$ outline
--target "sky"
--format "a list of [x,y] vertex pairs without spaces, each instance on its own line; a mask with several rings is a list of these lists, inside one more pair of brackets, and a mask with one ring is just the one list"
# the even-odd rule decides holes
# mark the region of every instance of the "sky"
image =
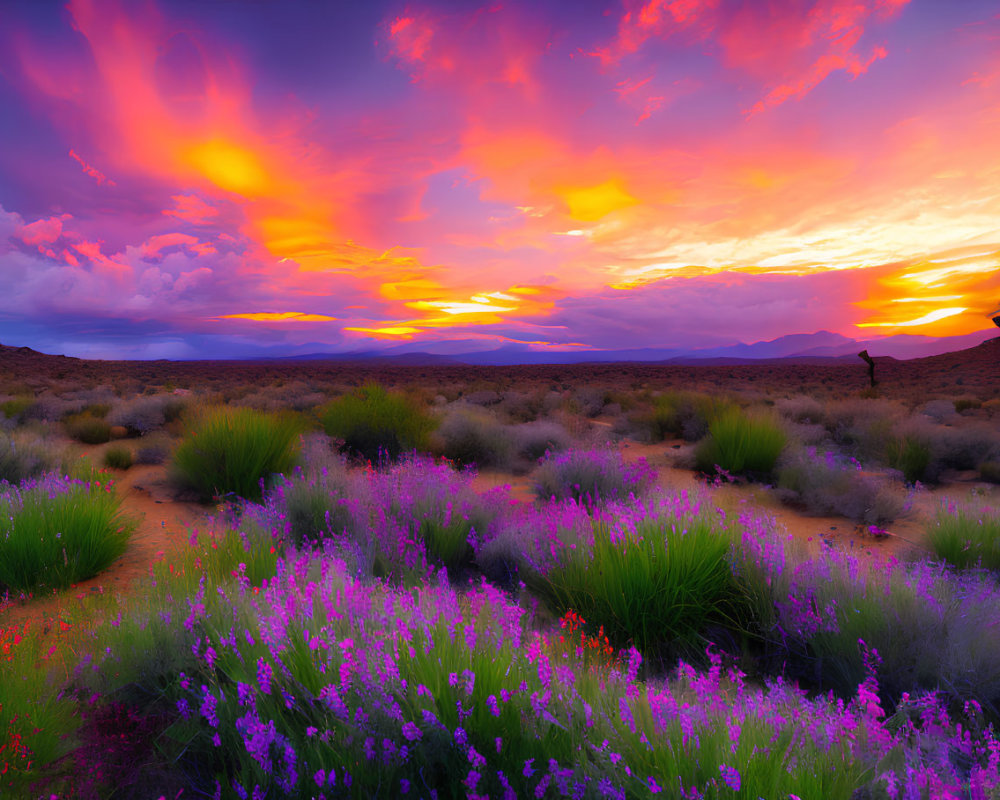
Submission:
[[518,346],[554,351],[712,347],[824,330],[861,340],[906,333],[938,337],[997,332],[987,317],[1000,301],[1000,12],[997,0],[520,0],[491,3],[144,0],[0,1],[0,343],[90,358],[216,358],[301,352],[376,350],[404,345],[436,353]]

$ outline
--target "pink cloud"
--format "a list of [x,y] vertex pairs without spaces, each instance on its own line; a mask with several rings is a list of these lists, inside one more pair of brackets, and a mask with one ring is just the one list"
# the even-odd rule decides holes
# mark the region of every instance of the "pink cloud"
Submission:
[[681,35],[693,40],[718,42],[724,65],[756,78],[763,86],[765,94],[746,111],[750,115],[806,95],[833,73],[840,70],[855,78],[865,73],[873,63],[889,55],[884,45],[861,47],[862,36],[872,23],[883,22],[897,14],[910,0],[779,0],[743,3],[735,10],[719,0],[647,0],[643,2],[627,1],[614,40],[592,52],[606,68],[618,68],[625,59],[653,43]]
[[95,179],[98,185],[106,184],[111,187],[117,186],[115,182],[109,179],[97,169],[86,162],[71,148],[68,155],[78,162],[81,166],[84,173]]
[[197,245],[199,240],[195,237],[187,234],[179,233],[168,233],[152,236],[141,248],[142,254],[144,258],[152,258],[156,256],[163,250],[167,248],[181,246],[192,246]]
[[16,234],[25,244],[41,248],[44,244],[51,244],[57,241],[63,234],[63,222],[71,218],[69,213],[44,219],[22,226]]
[[196,195],[177,194],[170,197],[175,203],[175,208],[163,210],[163,214],[174,217],[195,224],[204,224],[211,221],[219,216],[219,209],[211,205]]

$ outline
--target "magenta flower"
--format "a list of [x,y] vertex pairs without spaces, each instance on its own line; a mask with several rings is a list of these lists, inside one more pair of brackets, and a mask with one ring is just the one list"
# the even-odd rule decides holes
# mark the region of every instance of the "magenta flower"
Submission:
[[720,763],[719,767],[722,778],[728,788],[735,792],[740,791],[741,781],[741,777],[740,772],[736,769]]

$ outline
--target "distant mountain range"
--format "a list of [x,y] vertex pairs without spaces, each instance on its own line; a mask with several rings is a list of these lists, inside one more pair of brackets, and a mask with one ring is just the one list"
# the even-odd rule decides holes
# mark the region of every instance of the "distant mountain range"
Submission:
[[813,362],[854,361],[860,351],[867,350],[872,357],[889,357],[902,360],[932,356],[973,347],[1000,334],[989,329],[962,336],[940,338],[906,334],[867,340],[855,339],[827,331],[783,336],[773,340],[708,348],[644,348],[605,350],[539,351],[524,345],[509,344],[497,349],[456,352],[465,342],[448,342],[451,353],[434,353],[417,349],[419,344],[400,345],[383,349],[335,353],[319,351],[288,355],[262,355],[253,360],[292,360],[375,361],[388,364],[411,365],[470,364],[474,365],[563,364],[598,362],[651,362],[681,364],[723,364],[782,359]]

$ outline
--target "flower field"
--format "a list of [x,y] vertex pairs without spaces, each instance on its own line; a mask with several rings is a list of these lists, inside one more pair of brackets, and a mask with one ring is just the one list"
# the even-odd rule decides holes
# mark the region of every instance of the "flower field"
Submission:
[[[154,564],[143,588],[117,599],[89,598],[50,632],[4,629],[0,638],[0,783],[4,797],[178,797],[305,798],[366,797],[979,798],[1000,797],[1000,745],[994,731],[1000,697],[1000,591],[993,574],[922,563],[871,562],[836,550],[813,556],[778,534],[771,518],[750,508],[734,516],[715,507],[712,495],[656,490],[648,465],[626,467],[607,449],[561,455],[546,475],[548,500],[514,501],[504,489],[475,492],[472,473],[426,457],[410,457],[380,469],[353,466],[329,453],[268,484],[259,501],[231,504],[210,534],[191,530],[189,545]],[[79,495],[101,502],[115,494],[49,478],[42,481],[51,503]],[[600,476],[589,491],[574,490],[580,474]],[[28,484],[6,496],[21,499],[37,489]]]

